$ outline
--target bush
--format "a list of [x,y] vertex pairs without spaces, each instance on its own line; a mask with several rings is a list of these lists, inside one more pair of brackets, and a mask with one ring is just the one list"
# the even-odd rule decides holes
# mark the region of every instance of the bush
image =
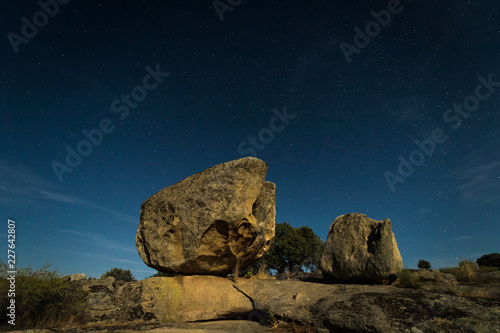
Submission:
[[457,278],[458,281],[463,282],[475,282],[477,279],[478,274],[479,270],[478,266],[473,261],[469,260],[464,260],[459,263],[459,266],[455,274]]
[[492,267],[500,268],[500,254],[496,253],[490,253],[492,254],[484,255],[476,261],[477,265],[481,266]]
[[[83,290],[60,275],[55,271],[49,271],[50,264],[36,270],[31,267],[23,268],[17,268],[17,272],[15,280],[16,329],[25,328],[59,327],[71,323],[84,323],[86,306],[87,304],[85,298],[86,294]],[[0,299],[0,306],[5,310],[10,300],[6,297],[10,288],[10,284],[8,280],[7,267],[4,263],[0,262],[0,292],[2,296]],[[11,326],[8,322],[10,318],[3,315],[0,320],[0,326]]]
[[120,280],[128,282],[135,281],[136,281],[130,270],[127,270],[119,268],[113,268],[109,271],[108,271],[101,276],[101,279],[103,279],[110,276],[115,278],[116,280]]
[[421,287],[421,283],[419,279],[416,275],[415,273],[408,269],[404,269],[398,274],[397,275],[397,284],[402,287],[407,288],[417,288]]
[[421,269],[424,269],[429,270],[431,267],[431,265],[429,261],[424,260],[420,260],[418,263],[417,267]]
[[254,270],[253,267],[249,267],[249,268],[244,276],[246,277],[244,278],[252,278],[254,274],[253,273]]

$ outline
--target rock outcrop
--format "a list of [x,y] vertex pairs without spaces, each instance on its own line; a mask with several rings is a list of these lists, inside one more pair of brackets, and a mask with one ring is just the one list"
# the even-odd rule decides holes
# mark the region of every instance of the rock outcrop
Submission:
[[363,214],[356,213],[343,215],[336,218],[330,228],[322,255],[320,266],[325,277],[348,281],[385,282],[393,280],[396,274],[402,270],[402,259],[392,229],[390,220],[377,221],[369,218]]
[[137,320],[144,324],[159,325],[175,322],[188,322],[245,318],[254,310],[251,300],[233,287],[233,283],[229,279],[213,276],[177,276],[175,277],[155,277],[139,281],[126,283],[120,283],[113,278],[78,281],[74,282],[87,292],[88,309],[90,322],[104,322],[108,321],[125,323]]
[[[268,324],[271,316],[276,320],[312,326],[319,332],[474,332],[482,333],[500,332],[500,289],[487,284],[481,290],[488,292],[487,297],[477,297],[474,290],[458,289],[453,294],[448,290],[449,286],[437,286],[431,290],[400,288],[384,285],[340,284],[328,284],[291,281],[240,279],[235,283],[225,278],[210,276],[178,276],[174,277],[158,277],[122,284],[109,278],[105,280],[85,280],[72,282],[88,292],[88,318],[87,327],[100,332],[112,331],[127,332],[126,327],[130,327],[130,332],[143,331],[148,328],[162,327],[151,332],[177,332],[181,331],[200,332],[208,331],[225,332],[268,332],[265,327],[254,325],[250,327],[243,320],[252,320]],[[206,327],[195,326],[203,322],[213,323]],[[221,320],[231,320],[227,327]]]
[[499,294],[494,299],[458,297],[444,292],[436,292],[418,289],[406,289],[385,285],[341,284],[326,284],[297,281],[255,280],[240,279],[235,285],[239,290],[252,299],[256,310],[264,313],[273,313],[275,317],[297,322],[312,324],[321,332],[399,332],[403,333],[416,332],[500,332]]
[[242,316],[246,316],[253,311],[252,301],[234,288],[230,280],[214,276],[178,276],[169,278],[156,277],[141,281],[142,291],[141,304],[144,312],[152,312],[161,323],[176,322],[188,322],[229,319],[235,319]]
[[[406,270],[406,274],[409,276],[408,278],[418,284],[425,285],[442,286],[446,286],[455,285],[458,283],[456,278],[453,274],[445,273],[440,272],[435,270],[428,270],[422,269],[420,270]],[[404,282],[402,283],[399,277],[394,286],[404,286]]]
[[275,225],[275,204],[276,188],[275,184],[265,181],[267,166],[261,159],[247,157],[217,165],[187,178],[158,192],[143,203],[141,209],[140,223],[137,230],[136,246],[141,257],[148,266],[166,273],[225,275],[252,263],[263,255],[270,247],[274,239]]

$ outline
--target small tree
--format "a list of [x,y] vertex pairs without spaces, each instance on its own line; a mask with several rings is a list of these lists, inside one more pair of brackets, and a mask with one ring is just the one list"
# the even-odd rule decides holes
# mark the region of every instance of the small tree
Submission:
[[320,237],[315,234],[312,229],[306,226],[294,228],[285,222],[280,224],[276,224],[275,231],[275,239],[273,244],[270,249],[259,261],[254,264],[254,268],[258,270],[261,264],[265,264],[269,269],[273,269],[280,273],[296,271],[301,271],[305,268],[312,271],[318,268],[324,244]]
[[424,260],[420,260],[417,265],[419,269],[424,269],[429,270],[431,267],[431,265],[429,261]]
[[477,259],[476,263],[480,266],[487,267],[495,267],[500,268],[500,254],[498,253],[490,253],[492,254],[484,255],[478,259]]
[[130,270],[127,270],[119,268],[113,268],[109,271],[108,271],[101,276],[101,280],[102,279],[110,276],[115,278],[116,280],[120,280],[128,282],[135,281],[136,281]]

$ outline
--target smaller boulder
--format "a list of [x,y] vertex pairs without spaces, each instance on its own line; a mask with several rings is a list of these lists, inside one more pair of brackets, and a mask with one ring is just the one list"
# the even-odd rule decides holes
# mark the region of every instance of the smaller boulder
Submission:
[[330,227],[320,263],[323,274],[326,278],[351,282],[373,282],[382,283],[393,282],[397,273],[402,270],[402,258],[397,246],[396,240],[392,231],[391,221],[387,219],[377,221],[369,218],[363,214],[355,213],[340,216],[336,218]]
[[424,284],[439,285],[444,285],[457,284],[457,279],[453,274],[445,273],[440,272],[435,270],[418,270],[415,274],[420,283]]

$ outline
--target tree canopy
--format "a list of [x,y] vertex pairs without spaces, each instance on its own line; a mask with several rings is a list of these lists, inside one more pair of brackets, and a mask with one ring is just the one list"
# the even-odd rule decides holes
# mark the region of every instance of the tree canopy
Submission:
[[424,269],[429,270],[431,267],[431,265],[429,261],[424,260],[420,260],[418,263],[417,267],[421,269]]
[[500,254],[498,253],[490,253],[492,254],[484,255],[478,259],[477,258],[476,264],[477,262],[478,266],[495,267],[500,268]]
[[289,272],[296,271],[311,270],[315,270],[319,267],[319,263],[324,245],[323,241],[314,233],[312,229],[306,226],[298,228],[294,228],[286,222],[280,224],[276,224],[274,242],[269,251],[258,261],[254,267],[258,267],[262,264],[266,265],[268,269],[274,269],[279,273],[284,273],[287,269]]
[[136,281],[130,270],[127,270],[119,268],[113,268],[109,271],[108,271],[101,276],[101,278],[105,278],[111,276],[115,278],[117,280],[122,280],[127,282]]

